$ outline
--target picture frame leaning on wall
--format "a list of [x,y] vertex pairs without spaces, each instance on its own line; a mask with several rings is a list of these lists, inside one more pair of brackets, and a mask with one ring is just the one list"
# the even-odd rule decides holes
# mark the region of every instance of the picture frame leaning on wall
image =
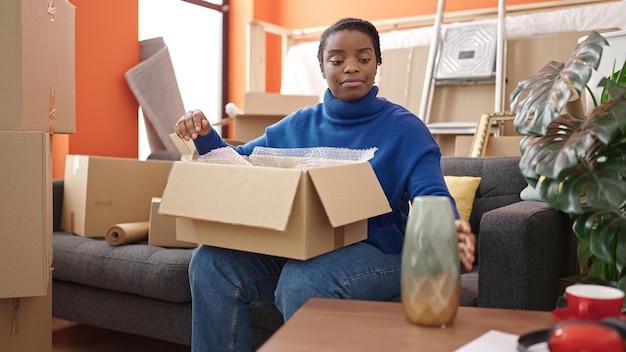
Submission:
[[511,112],[500,112],[498,113],[482,113],[479,119],[471,146],[470,151],[470,157],[483,157],[485,154],[488,142],[492,134],[492,127],[503,122],[514,120],[515,114]]

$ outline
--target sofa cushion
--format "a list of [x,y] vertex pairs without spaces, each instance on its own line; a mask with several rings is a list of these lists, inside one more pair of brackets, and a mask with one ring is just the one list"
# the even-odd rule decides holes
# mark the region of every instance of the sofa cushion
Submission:
[[535,201],[542,201],[540,194],[537,188],[530,186],[532,185],[528,185],[521,191],[520,196],[521,200]]
[[460,218],[464,220],[469,221],[477,188],[478,188],[481,178],[472,176],[444,176],[445,182],[451,195],[454,198]]
[[53,279],[61,280],[109,290],[125,292],[157,299],[175,302],[189,302],[191,298],[188,280],[188,266],[193,249],[178,249],[150,246],[145,243],[140,243],[118,246],[110,246],[104,238],[87,238],[57,230],[54,234],[53,251]]

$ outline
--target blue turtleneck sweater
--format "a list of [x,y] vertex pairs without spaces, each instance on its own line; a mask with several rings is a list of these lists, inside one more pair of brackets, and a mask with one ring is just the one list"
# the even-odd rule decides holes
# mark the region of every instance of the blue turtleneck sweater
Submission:
[[[300,109],[273,125],[268,127],[264,135],[246,144],[234,148],[242,155],[250,155],[255,146],[278,148],[337,147],[355,149],[377,148],[374,158],[369,161],[373,168],[389,201],[392,212],[378,216],[369,219],[367,241],[387,253],[401,253],[408,212],[408,204],[414,197],[422,195],[442,195],[450,198],[455,209],[454,202],[446,187],[440,167],[441,152],[438,145],[424,123],[408,110],[383,98],[377,97],[378,87],[374,86],[367,95],[356,101],[344,101],[335,98],[327,88],[323,103]],[[194,140],[198,153],[203,154],[213,149],[228,146],[214,130],[207,135]]]

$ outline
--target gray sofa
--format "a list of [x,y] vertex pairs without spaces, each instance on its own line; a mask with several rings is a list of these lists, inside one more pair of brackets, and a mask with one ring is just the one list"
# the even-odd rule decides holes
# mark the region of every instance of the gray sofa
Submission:
[[[576,246],[568,217],[541,202],[521,201],[519,192],[527,186],[518,169],[518,157],[472,158],[448,158],[442,160],[444,175],[481,176],[482,180],[477,191],[470,221],[478,239],[478,259],[473,271],[462,275],[462,304],[483,307],[495,307],[519,309],[550,310],[554,308],[559,294],[559,278],[575,274],[577,269],[574,255]],[[189,345],[191,340],[191,302],[187,271],[192,249],[171,249],[152,246],[142,243],[113,247],[103,239],[84,238],[60,230],[60,219],[62,207],[63,180],[54,180],[53,316],[104,328],[142,335],[177,343]],[[254,304],[252,309],[255,339],[255,344],[259,347],[282,323],[282,318],[274,306],[269,304]],[[158,157],[176,159],[176,155],[162,155]]]

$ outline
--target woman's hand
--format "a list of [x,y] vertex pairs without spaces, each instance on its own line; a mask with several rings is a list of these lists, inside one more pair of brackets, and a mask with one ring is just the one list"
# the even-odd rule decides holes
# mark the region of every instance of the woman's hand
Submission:
[[461,262],[467,271],[472,271],[472,267],[475,257],[474,258],[475,247],[475,235],[472,233],[470,224],[466,221],[462,220],[456,220],[455,222],[457,234],[458,245],[460,257]]
[[178,137],[182,139],[187,140],[195,139],[199,136],[203,136],[208,134],[211,130],[210,124],[208,120],[203,113],[199,110],[194,110],[186,113],[178,120],[175,126],[175,132]]

